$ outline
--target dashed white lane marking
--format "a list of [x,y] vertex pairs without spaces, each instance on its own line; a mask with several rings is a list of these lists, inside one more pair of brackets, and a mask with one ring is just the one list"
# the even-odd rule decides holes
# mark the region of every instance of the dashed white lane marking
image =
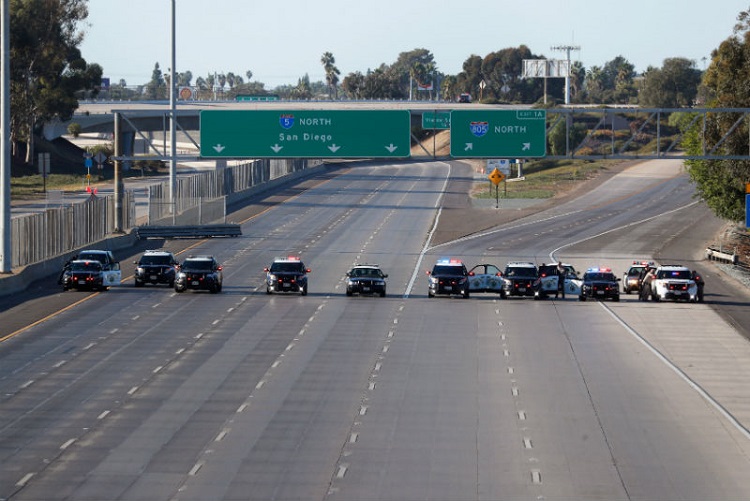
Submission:
[[244,412],[244,411],[248,406],[248,404],[244,403],[240,405],[236,411],[236,413],[240,413]]
[[513,374],[514,372],[514,368],[512,367],[508,367],[507,370],[509,374]]
[[513,387],[512,390],[512,395],[515,397],[519,396],[519,389],[517,387]]
[[132,395],[136,393],[137,392],[139,388],[138,386],[134,386],[128,391],[128,395]]
[[179,349],[175,352],[176,355],[180,355],[187,350],[185,348],[181,348]]
[[20,480],[16,483],[16,487],[24,487],[31,479],[36,474],[34,473],[28,473]]
[[92,343],[94,342],[90,343],[83,348],[84,351],[86,351],[94,347],[96,343]]
[[60,446],[60,450],[64,450],[66,449],[76,442],[77,439],[76,438],[72,438],[67,441]]
[[367,406],[361,406],[360,409],[359,414],[360,416],[364,416],[367,412]]
[[59,368],[64,365],[67,361],[65,360],[61,360],[52,367],[57,368]]
[[518,416],[519,420],[526,420],[527,416],[525,411],[521,410],[522,411],[518,411]]
[[265,381],[262,380],[256,384],[255,389],[261,389],[263,386],[265,382]]
[[163,371],[164,366],[159,366],[154,369],[153,369],[152,373],[155,374],[159,373],[162,369]]
[[526,437],[524,437],[523,440],[524,448],[527,449],[532,449],[533,447],[532,441],[530,438]]
[[542,483],[541,472],[540,470],[532,470],[531,473],[531,480],[533,484],[540,484]]
[[20,389],[26,389],[32,385],[33,385],[35,381],[33,380],[29,380],[20,386]]
[[358,437],[358,433],[354,432],[356,433],[351,433],[349,441],[349,443],[353,443],[357,442]]
[[202,462],[197,462],[189,472],[190,477],[191,476],[195,476],[198,472],[204,465],[206,463]]
[[101,420],[105,418],[109,415],[111,411],[110,410],[106,410],[104,411],[98,415],[97,420]]
[[341,479],[344,478],[345,475],[347,470],[347,466],[345,465],[340,465],[337,472],[337,478]]
[[218,434],[214,440],[215,442],[219,442],[223,440],[229,432],[229,430],[225,429]]

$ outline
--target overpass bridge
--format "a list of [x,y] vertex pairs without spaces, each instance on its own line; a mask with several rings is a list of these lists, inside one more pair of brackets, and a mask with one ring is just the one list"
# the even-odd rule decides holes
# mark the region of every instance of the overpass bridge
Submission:
[[[723,152],[723,146],[740,136],[746,141],[750,108],[643,108],[623,106],[602,107],[592,106],[566,106],[546,109],[546,159],[663,159],[750,160],[750,151],[728,155]],[[155,138],[167,138],[171,113],[168,102],[136,102],[83,102],[71,121],[46,124],[44,131],[45,138],[51,139],[67,134],[68,125],[74,122],[80,125],[82,133],[114,134],[116,113],[121,117],[122,160],[147,159],[171,160],[164,142],[160,147]],[[200,152],[200,113],[204,110],[277,110],[281,111],[312,110],[408,110],[411,115],[412,130],[422,127],[424,113],[449,112],[453,110],[531,110],[533,106],[501,105],[423,101],[228,101],[180,103],[176,108],[175,117],[178,141],[190,144]],[[691,125],[706,129],[708,115],[718,115],[732,126],[715,144],[707,144],[702,133],[702,154],[687,156],[680,149],[682,135],[666,125],[670,116],[676,114],[685,114]],[[148,154],[135,157],[133,146],[136,138],[142,139],[148,146]],[[206,160],[197,155],[183,154],[176,157],[177,162]],[[553,134],[563,137],[564,145],[557,139],[555,148],[551,147]],[[452,154],[452,158],[468,158],[459,154]]]

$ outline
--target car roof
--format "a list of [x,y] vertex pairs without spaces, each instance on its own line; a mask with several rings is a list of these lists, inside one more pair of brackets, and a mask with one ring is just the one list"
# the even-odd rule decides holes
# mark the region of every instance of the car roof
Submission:
[[80,251],[79,255],[82,254],[86,253],[93,254],[111,254],[111,251],[103,250],[85,249],[87,250],[84,250]]
[[518,267],[536,267],[535,263],[529,262],[519,262],[513,261],[507,263],[506,266],[511,267],[509,266]]
[[379,265],[375,264],[357,264],[352,267],[354,268],[370,268],[379,269],[380,267]]
[[144,256],[146,254],[155,255],[153,254],[166,255],[172,255],[172,253],[168,251],[160,250],[147,250],[144,252]]

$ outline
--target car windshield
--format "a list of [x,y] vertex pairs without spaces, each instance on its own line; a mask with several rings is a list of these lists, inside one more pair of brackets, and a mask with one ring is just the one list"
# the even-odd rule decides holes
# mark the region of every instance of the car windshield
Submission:
[[681,279],[688,280],[692,279],[691,272],[688,270],[660,270],[658,274],[657,278],[664,279]]
[[639,276],[642,271],[645,268],[641,267],[631,267],[628,271],[627,275],[632,277],[633,276]]
[[432,271],[432,275],[453,275],[462,276],[467,274],[463,266],[435,265]]
[[531,267],[507,267],[506,270],[505,275],[509,277],[514,277],[535,278],[537,275],[536,269]]
[[271,265],[270,272],[273,273],[304,273],[304,265],[300,262],[276,262]]
[[208,260],[186,260],[183,264],[182,268],[187,270],[198,271],[211,271],[213,267],[212,261]]
[[140,261],[140,265],[167,265],[171,264],[172,260],[169,255],[143,255]]
[[350,276],[355,277],[360,277],[379,278],[383,276],[381,270],[374,268],[355,268],[350,271]]
[[98,261],[76,261],[71,264],[71,270],[81,272],[81,271],[92,272],[96,272],[101,271],[102,267]]

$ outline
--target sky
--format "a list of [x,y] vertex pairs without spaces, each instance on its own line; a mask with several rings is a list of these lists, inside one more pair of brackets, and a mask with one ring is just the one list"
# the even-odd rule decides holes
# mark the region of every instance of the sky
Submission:
[[[750,9],[750,0],[558,0],[498,0],[472,2],[388,0],[365,1],[347,0],[260,2],[252,0],[175,0],[176,72],[192,71],[194,84],[196,77],[231,72],[245,78],[248,70],[253,72],[252,81],[262,82],[269,91],[280,85],[294,85],[306,74],[312,82],[326,80],[320,58],[326,52],[332,53],[342,81],[350,72],[363,72],[396,62],[400,53],[422,48],[431,52],[438,70],[451,76],[461,72],[463,63],[472,55],[484,56],[502,49],[527,45],[533,54],[552,59],[565,59],[568,52],[551,48],[571,45],[581,49],[569,52],[573,61],[581,61],[586,68],[601,66],[621,55],[642,72],[650,66],[661,67],[665,58],[680,57],[693,60],[701,71],[710,63],[711,52],[732,35],[738,13]],[[146,84],[157,62],[164,73],[170,72],[172,48],[172,0],[88,0],[89,17],[79,26],[85,37],[80,47],[86,62],[100,64],[112,83]]]

